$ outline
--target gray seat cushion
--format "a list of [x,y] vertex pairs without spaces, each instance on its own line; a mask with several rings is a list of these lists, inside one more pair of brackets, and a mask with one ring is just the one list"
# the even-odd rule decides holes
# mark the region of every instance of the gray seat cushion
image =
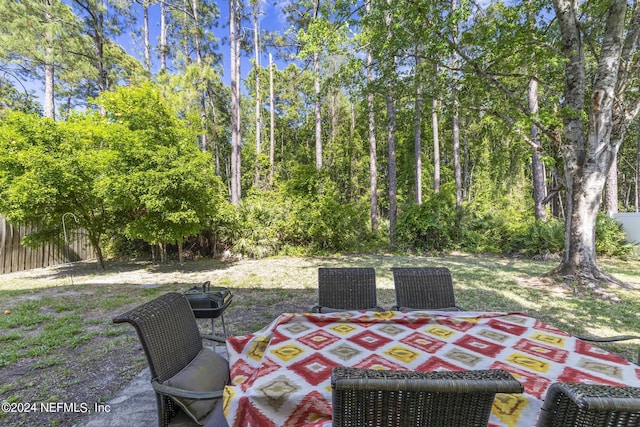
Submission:
[[[179,372],[171,378],[165,381],[165,385],[191,391],[210,391],[223,390],[229,379],[229,368],[227,360],[208,348],[203,348],[193,360]],[[221,399],[192,399],[170,396],[191,418],[202,426]]]

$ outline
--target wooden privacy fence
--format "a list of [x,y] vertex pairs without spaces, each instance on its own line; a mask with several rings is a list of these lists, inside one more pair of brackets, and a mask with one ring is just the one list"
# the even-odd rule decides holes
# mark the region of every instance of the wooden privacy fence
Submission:
[[69,242],[68,254],[69,260],[67,258],[67,251],[64,244],[64,236],[60,236],[60,244],[44,244],[36,248],[25,247],[20,242],[23,237],[34,230],[34,226],[15,226],[8,223],[4,217],[0,216],[0,274],[39,268],[71,262],[95,258],[93,248],[83,230],[69,230],[68,234]]

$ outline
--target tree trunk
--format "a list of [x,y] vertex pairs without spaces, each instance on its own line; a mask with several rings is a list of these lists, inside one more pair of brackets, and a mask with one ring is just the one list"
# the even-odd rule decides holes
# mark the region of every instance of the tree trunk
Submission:
[[167,59],[166,61],[167,53],[167,29],[166,20],[167,10],[166,1],[160,0],[161,9],[160,20],[160,47],[159,45],[160,53],[160,60],[161,64],[160,67],[160,72],[165,72],[167,67]]
[[[432,121],[433,143],[433,150],[434,184],[434,194],[439,194],[440,185],[441,181],[440,172],[440,148],[439,141],[438,108],[438,101],[435,96],[432,100]],[[437,73],[437,64],[435,67]]]
[[[388,145],[389,203],[389,230],[390,244],[395,246],[395,232],[397,208],[397,202],[396,155],[395,139],[396,123],[396,114],[395,103],[393,97],[394,86],[391,82],[396,69],[396,57],[394,56],[390,59],[391,63],[387,70],[387,89],[386,98]],[[385,14],[385,21],[387,29],[387,40],[391,40],[392,34],[392,15],[388,10]],[[387,4],[391,6],[393,0],[387,0]]]
[[636,148],[637,152],[636,157],[636,162],[635,185],[635,211],[640,213],[640,120],[638,120],[638,135],[636,141]]
[[595,226],[603,188],[606,177],[595,165],[580,173],[574,173],[572,179],[567,179],[567,187],[565,231],[565,248],[561,265],[553,271],[562,276],[567,280],[581,283],[597,281],[615,281],[612,277],[599,268],[596,261],[595,242]]
[[238,0],[230,0],[230,34],[231,78],[231,101],[232,105],[231,118],[232,135],[231,150],[231,203],[236,204],[240,201],[240,155],[240,115],[239,66],[240,58],[238,30]]
[[269,57],[270,101],[270,141],[269,162],[270,166],[269,181],[271,186],[273,185],[274,173],[275,149],[275,98],[274,91],[273,68],[274,66],[272,58],[272,54],[270,52]]
[[[565,246],[562,263],[553,272],[581,283],[604,281],[616,281],[613,277],[601,271],[596,262],[595,243],[595,232],[596,218],[602,199],[602,193],[608,173],[628,126],[638,112],[638,104],[634,103],[629,110],[625,98],[627,85],[633,74],[632,62],[625,59],[633,58],[637,48],[640,29],[640,6],[636,4],[628,31],[624,30],[627,0],[614,0],[610,2],[601,44],[600,56],[595,76],[588,78],[593,82],[588,109],[585,108],[586,86],[586,63],[577,3],[572,0],[554,0],[553,2],[561,33],[563,53],[566,59],[563,116],[564,137],[561,144],[567,189],[567,216],[565,226]],[[588,117],[588,127],[585,132],[583,117]]]
[[143,0],[142,4],[143,10],[143,28],[144,36],[143,34],[144,52],[144,67],[147,73],[151,74],[151,64],[150,41],[149,16],[149,0]]
[[260,56],[259,33],[259,22],[258,18],[259,12],[259,1],[255,0],[253,4],[253,33],[255,65],[255,96],[255,138],[256,154],[255,177],[255,184],[258,188],[260,184],[260,166],[261,140],[261,115],[260,82]]
[[396,117],[395,105],[392,94],[389,90],[386,97],[388,121],[387,129],[388,133],[388,160],[389,164],[388,168],[389,178],[389,210],[390,244],[395,246],[395,231],[397,207],[396,192],[397,192],[396,169],[396,154],[395,139]]
[[457,101],[454,97],[454,111],[452,128],[453,136],[453,150],[454,170],[454,174],[456,190],[456,207],[459,212],[462,207],[462,172],[461,161],[460,138],[459,119]]
[[[535,219],[542,221],[546,221],[546,210],[543,201],[546,195],[545,188],[545,179],[544,166],[541,160],[540,155],[542,147],[539,141],[539,128],[532,123],[530,133],[532,148],[532,159],[531,163],[534,209]],[[529,80],[528,98],[529,110],[532,115],[536,115],[539,111],[538,100],[538,82],[534,79]]]
[[[45,83],[44,106],[43,116],[47,118],[55,119],[54,83],[54,77],[55,71],[54,64],[53,35],[47,25],[47,29],[45,35],[45,41],[46,45],[45,50]],[[48,12],[44,14],[48,24],[53,22],[53,16]],[[45,3],[48,8],[52,8],[51,0],[47,0]]]
[[[459,103],[457,97],[457,78],[454,74],[451,92],[452,92],[453,108],[453,121],[452,125],[453,147],[454,175],[456,190],[456,207],[459,212],[462,207],[462,179],[460,147],[459,107]],[[454,52],[451,58],[452,70],[457,70],[457,62],[456,53]],[[452,13],[457,9],[458,5],[457,0],[451,0],[451,9]],[[457,28],[453,28],[452,40],[457,44]]]
[[46,49],[47,62],[45,65],[45,86],[44,109],[43,113],[44,117],[55,119],[54,85],[54,68],[52,56],[52,48],[48,47]]
[[104,257],[100,244],[100,235],[98,235],[93,233],[89,233],[88,236],[89,240],[91,243],[94,249],[96,256],[96,258],[101,269],[104,270],[105,268]]
[[618,213],[618,178],[617,155],[613,161],[608,174],[606,181],[604,194],[605,204],[605,210],[609,213]]
[[[316,169],[318,170],[322,169],[323,162],[322,155],[323,150],[322,143],[322,136],[321,107],[320,98],[319,55],[317,51],[313,51],[314,85],[315,105],[314,109],[315,125],[315,143],[316,165]],[[315,20],[318,16],[319,10],[319,0],[315,0],[314,5],[313,17]]]
[[319,68],[318,52],[313,52],[313,62],[315,75],[314,78],[314,90],[315,100],[314,107],[315,129],[315,146],[316,168],[318,170],[322,169],[323,162],[322,155],[323,150],[322,143],[322,127],[321,114],[320,91]]
[[422,120],[422,94],[420,80],[420,60],[419,49],[416,47],[416,57],[415,96],[414,121],[414,148],[415,170],[415,194],[416,202],[418,205],[422,204],[422,155],[421,142]]
[[[369,166],[370,198],[370,218],[372,231],[376,231],[379,227],[378,208],[377,185],[377,145],[376,140],[375,111],[374,96],[373,89],[369,86],[367,97],[368,119],[369,155],[370,162]],[[373,62],[371,50],[367,48],[367,83],[371,86],[373,79]],[[370,16],[371,10],[371,0],[366,0],[366,14]]]

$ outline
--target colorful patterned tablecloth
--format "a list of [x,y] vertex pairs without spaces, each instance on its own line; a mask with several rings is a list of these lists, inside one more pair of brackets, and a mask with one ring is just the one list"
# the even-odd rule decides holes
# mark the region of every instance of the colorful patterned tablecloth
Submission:
[[325,314],[284,314],[256,334],[227,338],[232,383],[225,389],[224,409],[231,427],[311,427],[330,427],[332,418],[330,377],[333,366],[345,366],[380,369],[426,371],[449,370],[503,369],[513,374],[524,386],[524,394],[499,394],[495,399],[489,426],[535,426],[546,390],[554,381],[590,382],[614,385],[640,386],[640,367],[524,314],[516,313],[432,312],[348,312]]

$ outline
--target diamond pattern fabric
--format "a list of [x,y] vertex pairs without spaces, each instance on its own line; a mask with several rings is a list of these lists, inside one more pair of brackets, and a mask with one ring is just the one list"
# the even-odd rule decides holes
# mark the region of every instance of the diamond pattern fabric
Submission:
[[442,312],[438,311],[386,312],[347,311],[323,314],[283,314],[262,330],[246,336],[227,338],[232,381],[225,389],[225,415],[231,427],[271,426],[294,427],[330,427],[332,414],[330,377],[332,368],[336,366],[415,371],[505,369],[524,385],[524,394],[497,394],[490,419],[489,427],[535,425],[546,390],[554,382],[563,381],[640,386],[640,367],[584,341],[579,340],[560,330],[521,313]]

